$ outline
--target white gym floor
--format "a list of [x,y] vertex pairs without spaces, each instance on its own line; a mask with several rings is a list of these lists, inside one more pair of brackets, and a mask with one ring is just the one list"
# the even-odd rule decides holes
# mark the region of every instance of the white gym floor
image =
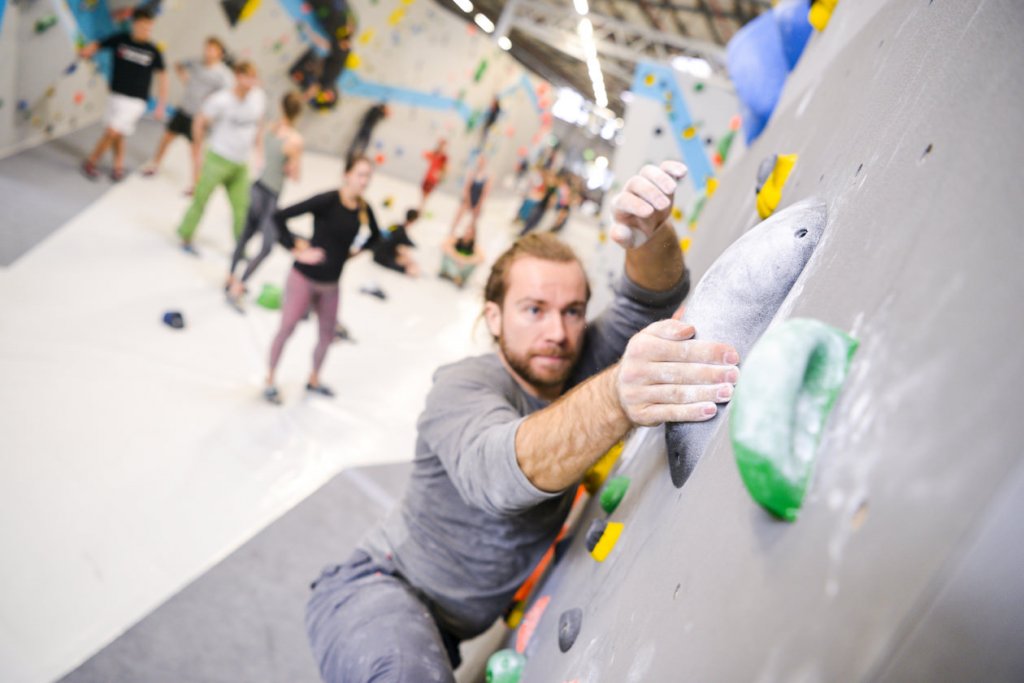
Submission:
[[[176,142],[157,178],[132,175],[0,273],[0,459],[0,506],[0,680],[27,683],[53,680],[76,666],[344,468],[412,459],[417,416],[437,365],[490,349],[482,323],[474,330],[487,268],[481,267],[464,291],[436,277],[440,246],[456,207],[455,197],[437,192],[411,233],[424,274],[415,281],[375,265],[367,253],[346,265],[340,316],[357,342],[335,342],[328,355],[321,379],[338,393],[333,400],[304,395],[315,337],[315,320],[301,324],[287,345],[277,377],[285,405],[275,408],[259,398],[270,344],[280,316],[255,304],[262,283],[282,284],[291,261],[278,248],[253,278],[247,315],[240,315],[225,304],[222,287],[232,246],[229,208],[221,190],[214,195],[197,235],[198,259],[178,250],[174,231],[188,204],[185,146]],[[609,274],[622,259],[617,247],[599,242],[595,219],[573,218],[563,235],[583,256],[596,289],[592,315],[607,301]],[[510,242],[517,199],[498,183],[481,219],[481,243],[490,261]],[[383,228],[420,200],[417,186],[387,177],[386,167],[376,173],[367,195]],[[302,181],[285,188],[284,205],[338,185],[340,162],[311,152],[305,156]],[[186,328],[174,331],[160,320],[169,309],[183,312]],[[360,293],[359,288],[373,281],[387,293],[387,302]]]

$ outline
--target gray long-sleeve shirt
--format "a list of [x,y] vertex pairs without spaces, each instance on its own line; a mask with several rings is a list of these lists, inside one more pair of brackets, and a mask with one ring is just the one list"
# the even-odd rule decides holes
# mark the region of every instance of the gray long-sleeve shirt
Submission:
[[[515,450],[515,433],[525,417],[549,404],[526,393],[503,366],[498,356],[493,353],[465,359],[438,369],[418,423],[418,436],[411,480],[404,497],[386,520],[365,537],[359,546],[378,561],[393,564],[400,574],[429,601],[442,626],[459,638],[469,638],[486,630],[509,604],[513,596],[555,538],[570,509],[575,487],[552,493],[537,489],[519,468]],[[581,355],[568,384],[567,390],[617,361],[631,336],[652,322],[669,316],[689,291],[689,272],[668,292],[650,292],[624,277],[609,308],[588,326]]]

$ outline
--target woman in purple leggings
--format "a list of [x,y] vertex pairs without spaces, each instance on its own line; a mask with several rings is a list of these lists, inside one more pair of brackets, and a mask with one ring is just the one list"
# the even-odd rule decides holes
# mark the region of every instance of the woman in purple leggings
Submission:
[[275,373],[284,345],[311,305],[316,309],[319,326],[319,339],[313,355],[313,368],[306,386],[307,391],[327,397],[333,396],[333,392],[320,382],[319,372],[335,333],[339,301],[339,282],[342,270],[361,225],[368,224],[371,235],[361,250],[371,249],[381,235],[373,212],[362,197],[373,173],[372,163],[365,156],[357,156],[347,160],[341,188],[316,195],[302,202],[275,212],[274,219],[283,245],[294,250],[297,240],[287,228],[287,219],[308,213],[313,214],[313,232],[308,249],[322,250],[322,260],[312,264],[305,257],[298,258],[288,276],[285,289],[281,326],[272,344],[269,369],[264,396],[271,403],[280,404],[281,396],[275,385]]

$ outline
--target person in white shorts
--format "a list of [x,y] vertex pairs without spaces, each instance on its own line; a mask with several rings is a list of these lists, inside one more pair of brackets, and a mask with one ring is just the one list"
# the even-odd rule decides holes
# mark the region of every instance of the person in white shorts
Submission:
[[159,120],[163,119],[167,97],[168,85],[162,54],[150,40],[154,22],[153,12],[141,8],[134,10],[131,31],[112,35],[100,42],[93,42],[82,47],[79,53],[81,57],[89,59],[100,49],[110,49],[113,54],[113,70],[107,107],[104,119],[105,128],[103,134],[90,155],[83,163],[82,172],[91,179],[98,177],[97,163],[111,146],[114,152],[114,165],[110,177],[116,182],[124,177],[124,138],[133,134],[137,123],[147,108],[153,73],[157,72],[159,95],[154,115]]

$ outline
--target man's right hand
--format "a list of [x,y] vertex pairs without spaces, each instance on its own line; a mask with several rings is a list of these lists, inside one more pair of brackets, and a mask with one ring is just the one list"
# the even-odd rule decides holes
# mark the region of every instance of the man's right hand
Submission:
[[670,218],[675,193],[678,185],[687,172],[687,167],[679,161],[664,161],[659,166],[645,165],[638,174],[629,179],[621,192],[612,201],[612,217],[616,224],[609,233],[612,239],[626,249],[642,246],[658,228]]
[[717,413],[717,404],[730,401],[739,373],[738,367],[739,356],[734,348],[724,343],[694,339],[695,328],[672,318],[652,323],[629,341],[617,371],[616,388],[620,404],[628,419],[635,425],[652,426],[667,422],[696,422],[708,420]]
[[88,59],[92,57],[98,51],[99,45],[97,42],[92,42],[82,46],[79,50],[78,53],[79,56],[84,59]]

